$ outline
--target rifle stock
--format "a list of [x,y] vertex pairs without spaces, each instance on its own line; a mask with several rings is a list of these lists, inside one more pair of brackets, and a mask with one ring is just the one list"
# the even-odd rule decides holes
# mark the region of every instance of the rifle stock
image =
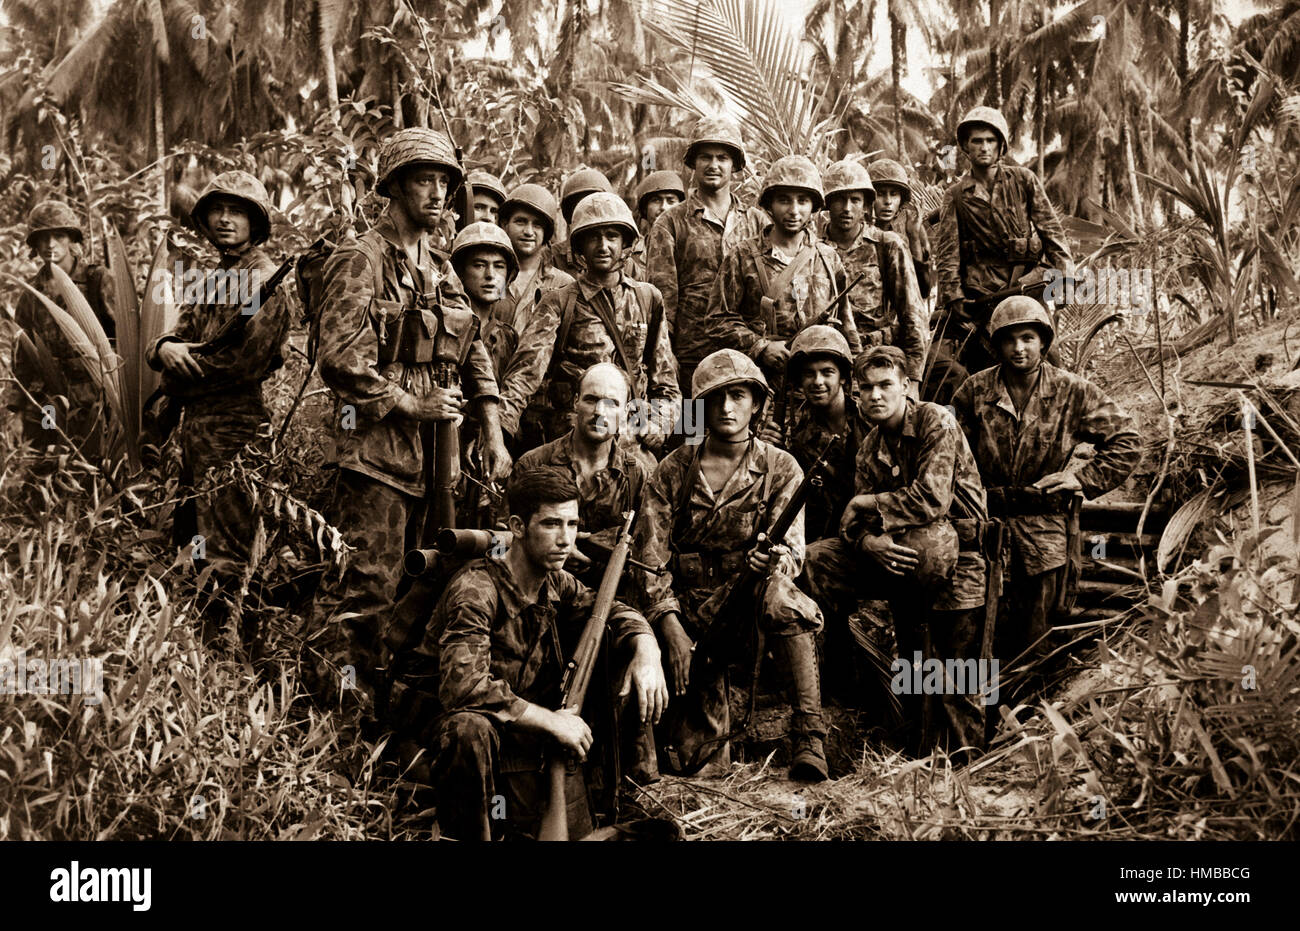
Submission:
[[[592,613],[563,675],[561,687],[562,696],[560,710],[581,711],[604,633],[631,546],[631,530],[636,512],[630,511],[624,514],[625,522],[618,542],[613,549],[597,593]],[[550,790],[548,806],[543,815],[539,832],[539,840],[568,840],[567,809],[564,792],[566,761],[561,755],[553,753],[548,763]]]

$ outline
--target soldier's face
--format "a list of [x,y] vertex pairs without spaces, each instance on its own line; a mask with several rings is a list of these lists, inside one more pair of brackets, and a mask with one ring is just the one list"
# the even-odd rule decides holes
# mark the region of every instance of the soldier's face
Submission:
[[624,247],[624,235],[619,227],[606,226],[583,231],[580,242],[580,252],[588,268],[597,273],[609,273],[616,269],[622,259]]
[[874,212],[877,222],[884,223],[891,223],[896,217],[901,207],[903,198],[900,189],[893,185],[881,185],[877,187],[874,208]]
[[705,409],[706,423],[709,430],[723,440],[741,439],[748,433],[750,422],[756,407],[754,393],[745,385],[732,385],[708,394],[705,399]]
[[206,215],[207,226],[218,247],[223,249],[237,247],[249,241],[251,234],[251,219],[247,206],[241,201],[223,196],[218,196],[213,198]]
[[577,499],[567,502],[542,505],[526,524],[516,514],[510,517],[509,524],[516,543],[521,545],[526,558],[538,569],[547,572],[561,569],[574,548],[579,526],[579,511]]
[[859,384],[859,408],[865,419],[874,424],[887,423],[902,412],[906,404],[906,390],[908,379],[891,366],[867,368]]
[[498,223],[499,206],[495,198],[491,194],[475,192],[473,199],[474,222],[489,222],[494,224]]
[[656,220],[667,208],[680,202],[680,198],[676,192],[668,191],[660,191],[652,194],[645,199],[643,212],[648,228],[652,226]]
[[992,129],[976,127],[968,132],[962,147],[967,156],[975,166],[986,167],[995,163],[1000,155],[1001,144],[997,135]]
[[825,358],[815,358],[804,365],[801,378],[801,386],[805,399],[810,406],[817,408],[827,408],[840,393],[842,381],[842,374],[838,365],[833,360]]
[[587,374],[578,387],[578,394],[575,400],[575,423],[578,430],[589,443],[598,444],[618,433],[622,415],[628,403],[628,391],[626,381],[620,372],[601,366]]
[[505,297],[509,268],[506,257],[494,249],[481,249],[470,253],[463,266],[462,282],[469,296],[479,303],[488,304]]
[[446,171],[430,166],[417,166],[405,172],[397,189],[399,206],[414,226],[424,229],[436,229],[440,222],[450,188],[451,177]]
[[839,192],[827,199],[827,210],[832,226],[840,233],[849,233],[863,220],[867,207],[867,196],[860,191]]
[[514,209],[506,218],[504,227],[518,256],[524,258],[534,255],[545,242],[546,227],[541,217],[531,211],[523,209]]
[[724,146],[714,145],[704,145],[697,148],[693,168],[696,186],[706,193],[713,193],[729,186],[734,169],[734,163],[731,151]]
[[1006,328],[1002,331],[998,343],[998,349],[1001,362],[1018,371],[1027,372],[1034,370],[1041,362],[1043,350],[1043,339],[1037,327],[1028,324]]
[[38,257],[51,266],[56,265],[65,266],[71,255],[72,239],[69,234],[57,231],[44,231],[33,237],[33,247]]
[[774,224],[788,233],[797,233],[805,227],[812,213],[813,199],[809,194],[801,190],[778,188],[768,198],[768,209],[773,218]]

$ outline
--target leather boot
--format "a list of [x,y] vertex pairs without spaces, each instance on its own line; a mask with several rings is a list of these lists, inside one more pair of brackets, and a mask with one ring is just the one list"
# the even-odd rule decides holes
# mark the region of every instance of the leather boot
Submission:
[[774,638],[782,647],[793,680],[792,755],[789,778],[809,782],[822,781],[829,778],[823,743],[826,732],[823,724],[821,707],[819,673],[816,661],[815,642],[812,633],[803,633],[790,637]]

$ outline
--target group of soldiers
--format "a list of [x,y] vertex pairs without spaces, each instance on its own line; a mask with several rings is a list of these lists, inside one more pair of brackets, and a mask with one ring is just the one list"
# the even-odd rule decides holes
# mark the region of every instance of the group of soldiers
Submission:
[[[664,772],[708,774],[726,769],[735,736],[729,681],[735,668],[771,657],[790,697],[790,778],[827,779],[822,684],[853,706],[871,706],[850,623],[863,599],[888,603],[896,656],[1021,659],[1036,654],[1070,610],[1079,541],[1070,531],[1070,507],[1122,484],[1139,462],[1139,441],[1131,419],[1093,383],[1050,362],[1057,327],[1040,291],[1044,269],[1074,275],[1060,223],[1036,175],[1005,161],[1008,128],[998,111],[976,107],[957,130],[971,170],[949,190],[936,217],[919,215],[904,166],[889,159],[836,162],[823,172],[801,155],[776,159],[750,205],[736,191],[748,159],[738,126],[724,119],[701,120],[683,157],[687,175],[656,170],[625,201],[595,169],[574,171],[557,196],[537,183],[507,187],[484,171],[465,172],[448,137],[427,128],[402,129],[382,145],[376,189],[388,206],[370,229],[332,249],[312,297],[321,377],[334,395],[338,474],[329,518],[352,549],[342,575],[323,578],[303,625],[304,680],[322,702],[345,701],[365,728],[395,731],[407,760],[424,756],[443,834],[464,839],[535,835],[545,806],[547,755],[570,755],[565,805],[573,837],[611,810],[595,801],[593,785],[616,797],[621,772],[644,784]],[[151,346],[148,362],[169,376],[185,406],[179,441],[218,590],[247,556],[251,503],[208,471],[270,433],[260,385],[281,362],[290,316],[279,296],[257,309],[238,345],[212,354],[203,347],[227,312],[213,305],[183,305],[178,326]],[[264,189],[252,175],[232,171],[214,177],[192,212],[223,268],[271,269],[265,250],[271,213]],[[608,618],[603,689],[593,689],[582,712],[560,709],[561,683],[627,514],[635,513],[630,558]],[[948,689],[904,701],[906,738],[916,751],[983,747],[993,718],[977,696]],[[38,207],[30,243],[91,292],[103,279],[64,243],[81,239],[72,216]],[[491,545],[413,581],[402,577],[403,556],[450,528],[496,530]],[[48,392],[26,354],[14,366],[36,403]],[[34,334],[50,332],[27,300],[18,321]],[[1079,443],[1092,444],[1091,459],[1070,465]],[[1002,598],[986,597],[996,571]]]

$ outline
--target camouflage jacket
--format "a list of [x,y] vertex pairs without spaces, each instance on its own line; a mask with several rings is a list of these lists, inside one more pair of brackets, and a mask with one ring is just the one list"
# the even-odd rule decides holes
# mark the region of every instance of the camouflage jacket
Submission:
[[[742,243],[724,259],[712,291],[707,318],[710,337],[715,348],[731,348],[744,352],[757,360],[768,344],[775,340],[789,341],[807,326],[826,322],[829,299],[847,282],[843,265],[836,249],[817,239],[810,226],[788,256],[770,244],[766,230],[758,236]],[[764,295],[758,266],[760,262],[772,286],[786,268],[806,246],[812,246],[814,254],[783,294],[775,295],[775,330],[765,318],[761,303]],[[851,314],[843,314],[840,327],[854,355],[862,351],[861,343]],[[783,382],[783,373],[767,373],[774,388]]]
[[[755,438],[733,473],[722,488],[715,493],[699,468],[690,489],[685,488],[694,458],[703,445],[680,447],[665,457],[647,483],[637,524],[637,536],[643,561],[653,566],[672,566],[673,574],[658,576],[645,573],[645,614],[653,625],[668,612],[676,612],[684,618],[683,599],[692,607],[729,578],[717,577],[711,585],[690,586],[677,558],[684,554],[702,553],[734,558],[722,561],[725,572],[738,571],[743,564],[743,554],[753,547],[758,533],[767,529],[792,498],[804,475],[792,454]],[[802,510],[796,517],[783,541],[790,551],[774,571],[792,580],[802,569],[805,552],[804,520]]]
[[740,243],[757,237],[771,222],[769,215],[758,207],[745,207],[733,193],[731,208],[725,218],[718,218],[707,210],[697,191],[692,190],[684,201],[668,208],[658,217],[649,234],[646,255],[648,280],[660,289],[677,359],[684,365],[694,365],[722,345],[715,345],[705,323],[714,284],[724,259]]
[[[505,559],[480,558],[469,563],[452,578],[434,610],[407,678],[408,686],[437,694],[442,708],[449,712],[476,711],[505,726],[517,721],[529,702],[553,709],[559,705],[561,676],[595,604],[595,592],[562,570],[548,574],[534,603],[519,589]],[[610,647],[620,649],[636,635],[652,633],[643,616],[626,605],[616,601],[609,617]]]
[[[877,426],[864,439],[858,453],[854,493],[875,495],[879,523],[869,527],[870,532],[888,533],[926,525],[944,518],[967,521],[963,535],[973,542],[975,527],[968,522],[988,520],[986,497],[976,461],[956,420],[947,409],[935,404],[907,399],[907,410],[899,434],[889,437]],[[978,607],[985,603],[985,561],[976,548],[962,549],[950,587],[933,604],[936,610],[957,610]],[[964,541],[963,547],[975,545]]]
[[[1095,385],[1081,377],[1043,361],[1040,378],[1022,414],[1018,414],[996,366],[969,377],[953,396],[952,405],[970,442],[987,488],[1025,487],[1050,474],[1064,470],[1079,442],[1086,442],[1094,445],[1096,455],[1076,473],[1086,497],[1095,498],[1123,482],[1135,469],[1141,457],[1140,442],[1133,420]],[[1066,564],[1066,515],[1059,513],[1007,516],[1011,542],[1028,575],[1036,575]]]
[[579,488],[581,531],[597,534],[622,527],[624,512],[638,507],[647,475],[641,463],[616,442],[611,443],[609,457],[605,467],[594,473],[589,482],[581,482],[573,462],[573,437],[571,433],[524,453],[514,465],[515,474],[538,468],[551,468],[570,474]]
[[571,285],[575,279],[544,261],[530,281],[518,278],[511,283],[508,295],[495,303],[481,334],[492,362],[501,397],[499,416],[503,432],[511,436],[518,435],[520,417],[541,384],[545,374],[543,351],[548,350],[555,336],[547,337],[542,316],[538,309],[544,295]]
[[839,536],[839,521],[853,492],[857,450],[871,427],[863,420],[852,396],[845,398],[846,433],[834,436],[826,424],[814,416],[813,409],[802,403],[791,410],[786,446],[804,471],[825,451],[821,484],[811,484],[804,512],[805,528],[808,542]]
[[[278,294],[249,318],[242,340],[211,355],[194,355],[205,375],[196,384],[177,378],[176,383],[184,386],[185,405],[192,415],[203,410],[225,414],[243,413],[263,419],[266,415],[261,394],[261,383],[281,366],[291,323],[291,315],[287,298]],[[172,330],[158,338],[147,351],[146,359],[151,368],[159,368],[158,350],[165,341],[200,342],[213,338],[232,314],[239,313],[242,300],[239,292],[250,293],[277,270],[263,246],[253,246],[237,256],[221,254],[220,270],[235,274],[246,271],[251,279],[236,285],[233,279],[222,283],[228,297],[222,302],[198,303],[209,286],[177,288],[178,318]]]
[[643,235],[637,239],[630,249],[625,252],[623,262],[623,273],[629,278],[640,281],[648,281],[648,263],[647,259],[648,249],[647,238]]
[[[919,381],[923,372],[928,332],[928,315],[925,303],[921,297],[913,265],[909,258],[906,241],[897,234],[881,230],[868,223],[863,223],[861,232],[855,241],[846,246],[825,238],[839,253],[849,284],[861,274],[865,277],[849,293],[847,301],[852,310],[863,349],[885,344],[899,346],[905,353],[908,378]],[[821,222],[823,234],[828,222],[824,218]]]
[[550,266],[576,280],[583,275],[585,265],[571,249],[568,237],[561,240],[552,240],[547,246],[547,252],[545,260]]
[[[972,299],[1010,287],[1015,269],[1022,265],[1025,273],[1039,267],[1056,270],[1065,277],[1074,277],[1073,263],[1061,223],[1040,179],[1031,170],[1015,165],[999,164],[991,191],[987,191],[969,174],[957,181],[945,194],[937,227],[936,268],[939,307],[961,298]],[[1011,250],[1012,239],[1029,240],[1036,236],[1042,245],[1037,260],[1015,258]],[[959,219],[957,200],[964,199],[968,213]]]
[[[78,382],[90,379],[75,361],[80,357],[49,313],[34,295],[22,288],[15,310],[15,321],[31,338],[43,341],[53,360]],[[76,256],[70,278],[84,296],[111,342],[116,334],[112,294],[112,278],[106,267],[88,263]],[[13,363],[14,375],[35,395],[40,396],[46,389],[40,363],[28,353],[15,348]],[[29,283],[61,308],[67,310],[47,266],[43,265]],[[26,399],[14,403],[23,409],[27,406]]]
[[910,202],[903,204],[894,220],[887,223],[877,221],[876,226],[882,230],[896,232],[903,238],[919,281],[922,270],[929,272],[931,260],[931,249],[928,235],[915,203]]
[[[454,341],[464,361],[458,368],[459,382],[466,399],[499,399],[490,356],[479,337],[479,322],[449,265],[440,265],[427,239],[421,245],[420,262],[411,262],[400,243],[392,217],[386,213],[359,241],[342,245],[329,257],[324,270],[320,317],[320,361],[322,378],[339,399],[339,466],[360,473],[411,495],[423,495],[424,456],[433,454],[424,448],[419,422],[390,413],[405,391],[421,399],[437,384],[439,362],[380,362],[381,348],[404,320],[418,320],[426,338]],[[375,270],[371,255],[380,256],[382,268]],[[383,291],[376,294],[377,276]],[[349,429],[349,412],[356,425]]]

